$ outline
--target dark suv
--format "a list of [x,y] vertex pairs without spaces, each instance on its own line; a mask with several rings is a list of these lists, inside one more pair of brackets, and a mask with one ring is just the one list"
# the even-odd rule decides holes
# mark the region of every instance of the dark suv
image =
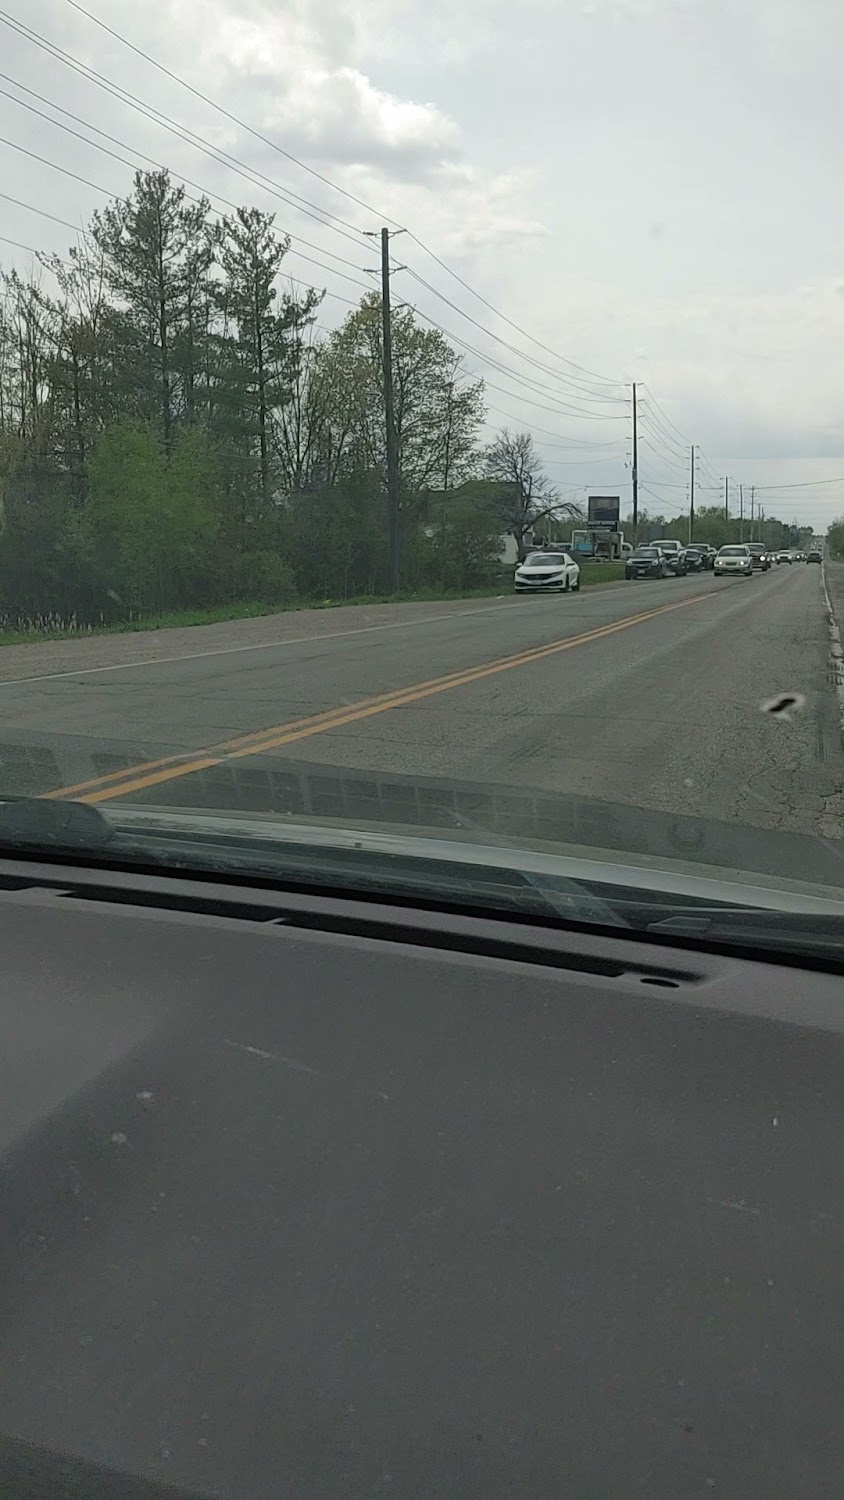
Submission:
[[768,571],[771,566],[771,559],[763,543],[759,542],[749,542],[747,546],[752,558],[752,562],[754,570]]
[[625,564],[625,575],[627,579],[642,577],[660,578],[668,576],[671,570],[665,556],[657,546],[649,545],[643,545],[635,549],[628,557]]

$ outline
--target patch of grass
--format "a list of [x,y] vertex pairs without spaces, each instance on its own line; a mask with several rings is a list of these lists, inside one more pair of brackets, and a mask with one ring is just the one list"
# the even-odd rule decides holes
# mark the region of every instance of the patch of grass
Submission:
[[494,597],[509,591],[510,577],[498,583],[471,590],[447,590],[435,587],[387,595],[381,594],[360,595],[353,598],[321,599],[296,599],[286,603],[253,601],[235,601],[206,608],[166,611],[125,621],[87,627],[42,625],[0,630],[0,646],[26,644],[56,640],[83,639],[98,635],[128,633],[190,627],[283,613],[298,610],[323,609],[375,605],[396,602],[457,601],[463,599]]
[[[167,611],[128,621],[89,627],[35,626],[18,630],[0,630],[0,647],[56,640],[82,639],[97,635],[128,633],[190,627],[257,617],[297,610],[374,606],[389,603],[444,602],[496,597],[512,593],[512,573],[508,570],[497,582],[471,590],[451,590],[435,586],[391,594],[361,595],[351,599],[297,599],[284,604],[255,601],[235,601],[206,608]],[[624,578],[624,565],[619,563],[585,564],[581,570],[581,585],[611,582]]]
[[581,566],[580,581],[582,586],[599,583],[613,582],[624,579],[624,562],[592,563],[587,562]]

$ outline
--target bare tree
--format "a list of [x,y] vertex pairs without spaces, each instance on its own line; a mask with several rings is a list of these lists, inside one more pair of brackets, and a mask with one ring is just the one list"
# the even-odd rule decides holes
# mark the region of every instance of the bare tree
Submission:
[[520,561],[525,557],[525,537],[543,519],[563,520],[580,516],[579,508],[573,503],[561,500],[555,488],[546,475],[534,447],[532,435],[527,431],[512,433],[505,427],[483,454],[485,478],[501,486],[499,494],[492,502],[504,529],[515,538]]

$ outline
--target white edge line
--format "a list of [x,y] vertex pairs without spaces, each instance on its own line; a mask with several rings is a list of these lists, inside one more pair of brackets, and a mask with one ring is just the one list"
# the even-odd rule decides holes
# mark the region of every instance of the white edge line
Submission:
[[[488,606],[425,617],[421,619],[390,622],[317,635],[290,638],[280,641],[262,642],[230,648],[221,648],[166,657],[146,658],[131,662],[119,663],[9,679],[0,679],[0,688],[22,684],[56,680],[163,665],[233,654],[280,648],[301,644],[318,644],[322,641],[353,637],[361,634],[419,627],[427,624],[500,612],[514,608],[517,595],[501,596],[506,602]],[[610,584],[593,586],[600,590],[614,586]],[[589,589],[585,598],[591,597]]]
[[821,576],[823,594],[828,617],[828,628],[830,643],[830,656],[837,665],[835,690],[838,699],[839,713],[839,725],[844,738],[844,651],[842,647],[840,630],[830,598],[826,577],[826,564],[822,563]]
[[217,656],[280,648],[300,644],[317,644],[322,641],[355,636],[359,634],[401,629],[454,619],[496,612],[513,607],[509,599],[507,604],[431,616],[422,619],[385,623],[316,635],[290,638],[281,641],[263,642],[228,648],[221,648],[166,657],[146,658],[131,662],[119,663],[9,679],[0,679],[0,687],[90,675],[101,673],[132,670],[136,668],[170,664]]

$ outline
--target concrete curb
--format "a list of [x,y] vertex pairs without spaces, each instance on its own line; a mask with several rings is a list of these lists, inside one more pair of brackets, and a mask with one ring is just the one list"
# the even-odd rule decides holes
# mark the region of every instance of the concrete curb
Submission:
[[827,614],[830,658],[829,663],[829,677],[837,695],[839,714],[839,725],[844,742],[844,649],[842,645],[841,633],[832,604],[827,584],[825,563],[821,565],[822,590]]

